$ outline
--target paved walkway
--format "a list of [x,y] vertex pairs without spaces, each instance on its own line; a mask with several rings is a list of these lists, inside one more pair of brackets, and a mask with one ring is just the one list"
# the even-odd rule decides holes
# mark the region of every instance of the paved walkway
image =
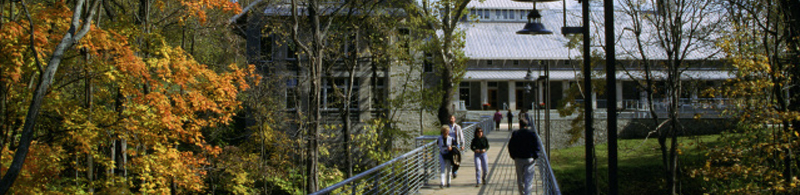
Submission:
[[[498,195],[508,195],[519,194],[516,185],[516,174],[513,160],[509,156],[506,145],[510,136],[507,124],[501,124],[500,129],[485,135],[490,143],[490,148],[487,152],[488,158],[487,158],[489,170],[487,177],[488,183],[475,188],[476,183],[474,158],[474,153],[470,151],[463,153],[462,163],[459,169],[457,178],[451,180],[451,187],[440,189],[440,177],[436,177],[428,182],[420,191],[421,194],[456,194],[460,195],[465,194]],[[538,180],[539,188],[538,194],[542,193],[541,184]],[[536,192],[537,187],[534,187],[534,192]],[[470,150],[466,146],[465,150]],[[539,173],[537,172],[537,178]]]

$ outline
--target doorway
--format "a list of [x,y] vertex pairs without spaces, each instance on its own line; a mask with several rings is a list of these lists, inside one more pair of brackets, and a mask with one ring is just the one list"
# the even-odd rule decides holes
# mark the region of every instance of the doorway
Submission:
[[500,108],[498,107],[499,105],[497,99],[497,95],[498,91],[497,89],[488,89],[488,102],[490,105],[487,109],[491,110],[495,108]]

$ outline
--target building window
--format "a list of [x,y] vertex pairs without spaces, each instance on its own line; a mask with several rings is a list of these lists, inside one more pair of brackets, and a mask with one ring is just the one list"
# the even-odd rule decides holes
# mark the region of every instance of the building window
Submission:
[[639,87],[637,82],[635,81],[623,81],[622,84],[622,88],[623,100],[638,100],[640,97],[640,87]]
[[459,88],[459,100],[464,101],[466,107],[470,107],[470,83],[468,82],[461,82]]
[[358,36],[357,32],[350,30],[350,36],[348,36],[342,41],[340,50],[343,54],[343,57],[349,57],[356,54],[356,49]]
[[495,10],[495,13],[496,17],[494,18],[500,19],[502,14],[501,11],[502,10]]
[[519,19],[522,20],[527,19],[525,18],[526,16],[525,10],[519,10]]
[[[479,19],[480,18],[479,14],[476,13],[478,12],[474,9],[470,10],[470,18],[474,17]],[[476,16],[477,14],[479,16]]]
[[425,52],[425,58],[423,62],[423,71],[426,72],[433,72],[433,56],[431,53]]
[[515,14],[516,10],[509,10],[509,19],[513,19],[512,20],[515,18]]
[[493,60],[487,60],[487,63],[485,64],[489,65],[493,65]]
[[490,19],[490,10],[483,10],[483,19]]
[[272,61],[273,47],[273,36],[267,36],[261,38],[260,48],[261,56],[262,60],[267,61]]
[[502,10],[503,19],[510,19],[508,13],[509,10]]
[[381,108],[385,100],[385,82],[383,78],[376,78],[375,82],[375,88],[374,93],[371,97],[371,98],[372,104],[373,102],[372,108]]
[[288,42],[286,45],[286,59],[288,59],[292,60],[297,59],[297,52],[296,47],[293,42]]
[[[337,109],[343,106],[341,99],[337,95],[336,90],[341,90],[341,94],[345,94],[346,87],[348,87],[349,82],[349,78],[334,78],[332,79],[325,79],[322,93],[325,98],[323,104],[322,108],[333,109]],[[352,93],[350,99],[350,104],[349,108],[358,108],[358,97],[359,89],[358,80],[354,80],[353,84]],[[335,83],[335,88],[333,87]],[[333,83],[330,81],[333,80]]]
[[488,87],[498,87],[498,82],[487,82]]
[[513,60],[512,63],[514,65],[519,65],[519,60]]
[[286,85],[285,97],[286,109],[292,109],[296,108],[298,97],[296,93],[298,79],[288,79]]
[[400,46],[401,49],[407,53],[411,53],[410,52],[409,40],[410,30],[406,28],[402,28],[398,30]]

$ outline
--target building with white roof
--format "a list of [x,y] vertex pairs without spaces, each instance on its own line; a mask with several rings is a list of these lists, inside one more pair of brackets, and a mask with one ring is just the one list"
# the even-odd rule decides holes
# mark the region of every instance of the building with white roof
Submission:
[[[470,14],[476,15],[476,20],[462,25],[466,35],[464,52],[470,59],[454,103],[459,110],[500,109],[520,110],[524,108],[529,109],[534,102],[543,103],[544,95],[543,85],[544,81],[530,82],[524,79],[529,68],[535,76],[544,75],[544,66],[549,66],[551,101],[550,109],[554,109],[571,85],[581,80],[581,46],[570,50],[567,46],[569,39],[559,31],[565,23],[564,7],[566,10],[567,26],[580,26],[580,4],[573,0],[567,1],[565,7],[560,0],[556,2],[537,3],[536,7],[542,15],[541,23],[554,34],[532,36],[516,34],[527,22],[527,14],[534,6],[530,3],[524,3],[507,0],[487,0],[483,2],[474,1],[469,4]],[[625,68],[617,68],[618,107],[639,104],[644,100],[645,94],[643,90],[638,90],[635,81],[643,77],[643,69],[640,64],[640,53],[632,33],[624,31],[632,29],[630,17],[618,10],[615,14],[615,28],[617,36],[616,48],[618,64],[622,64]],[[721,85],[723,81],[734,76],[723,69],[723,63],[718,57],[720,51],[710,42],[698,42],[692,45],[685,58],[687,67],[681,76],[685,84],[682,100],[686,102],[698,102],[706,96],[700,93],[703,89]],[[592,50],[602,53],[603,27],[603,11],[601,5],[592,3],[591,8],[592,13]],[[649,44],[642,48],[651,62],[658,62],[666,59],[664,50],[654,44]],[[605,108],[605,95],[594,92],[597,107]],[[597,66],[592,76],[599,79],[604,79],[602,65]],[[662,71],[657,69],[653,72],[656,80],[663,80],[667,75]],[[655,32],[654,28],[642,27],[643,37]],[[536,91],[526,92],[525,85],[535,86]],[[617,2],[616,7],[623,5]]]

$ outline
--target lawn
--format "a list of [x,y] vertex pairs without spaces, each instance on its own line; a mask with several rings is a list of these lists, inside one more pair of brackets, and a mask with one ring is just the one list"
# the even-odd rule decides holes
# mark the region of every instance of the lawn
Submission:
[[[666,183],[664,169],[657,139],[652,137],[648,139],[627,139],[618,141],[618,184],[620,194],[668,194]],[[584,146],[575,147],[556,150],[551,154],[551,163],[561,190],[563,194],[585,194],[585,169]],[[687,176],[688,170],[698,168],[704,164],[705,160],[706,148],[717,144],[718,135],[711,135],[707,136],[679,137],[680,162],[683,172],[679,177],[682,194],[702,194],[701,181]],[[596,145],[597,158],[596,165],[598,170],[595,177],[601,192],[608,192],[607,176],[608,172],[607,144]],[[667,144],[671,143],[667,139]]]

